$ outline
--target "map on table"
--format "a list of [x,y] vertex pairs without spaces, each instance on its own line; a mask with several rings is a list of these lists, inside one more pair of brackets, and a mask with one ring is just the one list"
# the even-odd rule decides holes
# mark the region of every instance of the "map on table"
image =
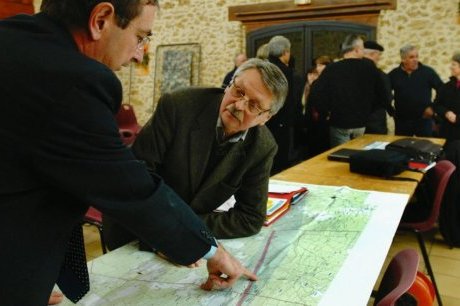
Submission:
[[[201,290],[198,286],[208,278],[205,264],[198,268],[176,267],[152,254],[139,251],[135,243],[111,252],[88,263],[91,282],[91,290],[78,304],[85,305],[283,305],[317,305],[325,293],[361,234],[379,203],[379,196],[375,196],[376,192],[355,190],[347,187],[336,187],[301,184],[308,187],[309,194],[272,225],[267,227],[263,227],[260,233],[252,237],[224,240],[220,241],[227,250],[258,275],[259,280],[255,282],[240,280],[230,289],[210,293]],[[72,305],[68,300],[61,305]]]

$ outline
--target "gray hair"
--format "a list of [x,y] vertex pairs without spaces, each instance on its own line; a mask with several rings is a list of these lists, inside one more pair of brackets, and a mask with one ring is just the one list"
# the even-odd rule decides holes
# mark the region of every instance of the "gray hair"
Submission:
[[278,35],[271,38],[268,44],[268,53],[269,55],[274,57],[278,57],[282,56],[285,51],[290,51],[291,45],[290,41],[286,37],[279,35]]
[[268,43],[266,43],[262,45],[257,49],[256,56],[257,58],[265,60],[268,59],[269,56],[268,51]]
[[273,100],[270,109],[270,114],[276,114],[280,110],[283,105],[287,95],[288,89],[288,82],[286,78],[280,69],[275,65],[265,60],[260,59],[256,58],[252,58],[247,61],[240,66],[235,72],[233,77],[232,82],[245,71],[251,69],[257,69],[261,76],[262,80],[264,84],[269,90],[273,96]]
[[452,61],[454,61],[458,63],[460,63],[460,52],[456,52],[452,57]]
[[407,44],[400,48],[400,55],[401,59],[404,59],[407,55],[410,52],[417,49],[417,47],[411,44]]
[[359,35],[354,34],[350,34],[345,37],[344,41],[341,45],[341,53],[342,55],[354,50],[357,46],[358,46],[359,42],[363,40]]

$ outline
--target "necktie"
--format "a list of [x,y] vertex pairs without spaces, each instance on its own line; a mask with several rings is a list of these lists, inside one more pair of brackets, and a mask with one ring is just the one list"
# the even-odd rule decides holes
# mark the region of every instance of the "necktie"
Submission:
[[67,246],[64,262],[61,268],[57,283],[57,284],[66,297],[74,303],[78,302],[89,290],[89,279],[87,267],[83,236],[82,228],[79,224],[73,230]]

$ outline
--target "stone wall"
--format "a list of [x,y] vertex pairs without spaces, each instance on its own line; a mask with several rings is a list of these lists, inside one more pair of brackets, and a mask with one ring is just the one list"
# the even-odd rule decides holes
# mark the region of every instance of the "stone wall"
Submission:
[[[135,65],[122,71],[117,74],[122,81],[124,88],[124,102],[133,104],[140,123],[144,124],[154,110],[155,52],[159,45],[198,43],[201,47],[199,69],[199,84],[203,86],[219,86],[225,73],[232,69],[234,55],[245,49],[245,39],[244,30],[240,22],[228,22],[228,7],[236,5],[279,1],[272,0],[161,0],[161,11],[155,23],[153,38],[148,50],[149,63],[146,69]],[[449,77],[449,71],[448,66],[453,52],[460,49],[460,26],[457,21],[458,15],[458,0],[397,0],[397,10],[382,11],[379,21],[377,33],[377,40],[387,48],[383,56],[381,65],[384,70],[388,71],[399,64],[399,48],[406,43],[416,44],[420,49],[420,58],[422,62],[435,68],[445,81]],[[40,0],[34,0],[35,7],[39,7]]]
[[240,22],[228,22],[228,7],[243,4],[267,2],[274,2],[279,0],[178,0],[161,0],[161,11],[155,23],[153,31],[154,35],[149,50],[149,55],[151,59],[149,67],[149,76],[140,76],[136,73],[132,74],[134,83],[131,87],[131,103],[135,106],[139,121],[144,124],[154,111],[154,88],[153,84],[155,68],[155,55],[156,49],[159,45],[186,44],[196,43],[200,45],[199,86],[220,86],[225,73],[233,68],[233,58],[237,52],[245,51],[245,32]]
[[[207,86],[219,86],[225,73],[232,69],[232,63],[235,53],[245,50],[245,41],[244,30],[240,22],[228,22],[228,7],[244,4],[267,2],[276,2],[265,0],[258,1],[242,0],[195,0],[169,1],[163,0],[161,13],[154,27],[154,38],[150,47],[149,56],[155,58],[155,47],[161,44],[197,43],[201,44],[200,85]],[[453,52],[460,49],[460,40],[456,39],[460,34],[460,26],[457,22],[458,10],[458,0],[397,0],[397,10],[382,11],[377,30],[377,39],[384,45],[386,49],[381,62],[382,69],[388,71],[400,63],[399,48],[406,43],[412,43],[420,48],[420,60],[436,69],[443,79],[447,80],[449,73],[448,65]],[[153,86],[148,78],[135,76],[133,81],[137,84],[132,85],[131,101],[135,106],[140,120],[143,124],[150,116],[153,111],[154,102],[151,98],[153,94],[148,95]],[[154,73],[154,60],[151,60],[150,74]]]
[[379,41],[383,43],[386,49],[382,59],[382,66],[384,70],[389,70],[399,63],[399,48],[405,44],[410,43],[419,47],[420,59],[422,63],[432,66],[439,73],[442,78],[446,80],[450,74],[448,68],[452,54],[456,51],[460,51],[460,42],[457,38],[460,34],[460,26],[458,22],[458,0],[427,0],[423,1],[415,0],[397,0],[397,10],[384,11],[381,15],[379,20],[377,36]]

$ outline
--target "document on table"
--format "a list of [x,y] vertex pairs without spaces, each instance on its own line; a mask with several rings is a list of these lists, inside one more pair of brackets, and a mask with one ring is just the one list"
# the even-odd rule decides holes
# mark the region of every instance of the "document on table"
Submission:
[[389,144],[389,142],[376,141],[369,144],[362,149],[366,150],[375,149],[379,149],[384,150],[387,144]]

